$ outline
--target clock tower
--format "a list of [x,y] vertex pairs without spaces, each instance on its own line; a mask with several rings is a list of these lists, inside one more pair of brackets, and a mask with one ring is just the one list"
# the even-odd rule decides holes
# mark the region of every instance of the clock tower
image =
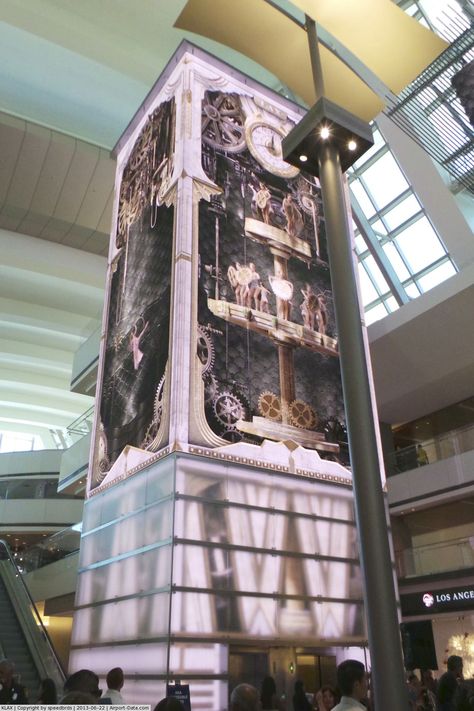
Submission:
[[117,159],[115,217],[112,228],[98,385],[97,410],[84,517],[70,671],[89,666],[103,675],[115,664],[124,667],[130,702],[156,703],[166,693],[166,684],[179,681],[191,686],[191,705],[216,710],[228,708],[228,688],[236,682],[236,670],[258,658],[289,696],[293,681],[290,671],[308,657],[328,656],[334,666],[351,647],[364,644],[365,633],[338,356],[338,350],[320,190],[317,180],[283,161],[280,142],[302,116],[303,110],[188,43],[182,44],[115,148]]

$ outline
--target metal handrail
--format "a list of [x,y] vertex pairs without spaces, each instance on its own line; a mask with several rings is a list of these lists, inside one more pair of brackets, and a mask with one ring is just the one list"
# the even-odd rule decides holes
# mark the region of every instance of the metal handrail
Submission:
[[39,612],[20,571],[11,553],[9,545],[5,540],[0,538],[0,545],[4,548],[8,558],[13,567],[17,577],[21,584],[23,589],[26,594],[32,609],[45,640],[63,678],[63,682],[66,678],[66,673],[62,664],[55,650],[48,633],[44,625]]
[[[94,413],[95,406],[94,405],[84,412],[66,427],[68,432],[74,434],[84,434],[86,433],[82,428],[81,430],[81,425],[89,420],[91,421]],[[91,428],[86,428],[88,432]]]

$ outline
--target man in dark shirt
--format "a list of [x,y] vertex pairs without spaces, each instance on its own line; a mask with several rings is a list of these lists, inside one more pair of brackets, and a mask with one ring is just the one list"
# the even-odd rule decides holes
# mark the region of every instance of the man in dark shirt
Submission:
[[456,699],[459,685],[459,681],[463,679],[462,673],[463,671],[463,661],[461,657],[456,655],[451,655],[447,661],[447,672],[444,673],[439,680],[437,694],[437,699],[439,707],[439,711],[457,711],[458,707]]
[[6,659],[0,660],[0,708],[4,705],[10,704],[17,705],[27,704],[27,699],[24,687],[14,681],[14,667],[13,663]]

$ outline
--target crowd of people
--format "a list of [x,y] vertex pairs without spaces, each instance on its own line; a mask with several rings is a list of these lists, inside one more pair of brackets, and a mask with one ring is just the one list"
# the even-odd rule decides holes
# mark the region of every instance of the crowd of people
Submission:
[[[369,676],[364,665],[360,661],[348,659],[337,666],[337,688],[325,685],[315,694],[306,694],[302,680],[295,680],[291,706],[283,696],[278,695],[274,679],[270,675],[264,678],[260,690],[247,683],[237,684],[230,694],[230,711],[287,711],[291,709],[297,711],[375,711],[370,694]],[[83,669],[72,674],[66,679],[62,693],[58,695],[55,683],[50,679],[42,680],[36,696],[30,700],[25,689],[16,679],[14,663],[5,659],[0,661],[0,709],[6,704],[23,705],[29,703],[48,705],[62,704],[79,705],[103,704],[122,705],[126,703],[121,693],[125,680],[123,669],[118,667],[111,669],[106,676],[107,690],[99,689],[99,676],[89,669]],[[407,681],[407,711],[474,711],[474,694],[463,678],[463,659],[453,654],[447,661],[447,671],[436,681],[430,670],[420,670],[420,677],[410,672]],[[160,699],[152,711],[186,711],[181,703],[175,696]]]

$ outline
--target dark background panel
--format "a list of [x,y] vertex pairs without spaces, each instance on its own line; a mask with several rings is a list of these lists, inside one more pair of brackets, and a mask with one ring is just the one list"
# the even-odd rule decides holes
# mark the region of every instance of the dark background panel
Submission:
[[[274,259],[269,249],[245,235],[245,217],[259,218],[255,213],[250,184],[256,185],[262,179],[271,191],[273,211],[271,224],[284,228],[286,222],[281,207],[284,195],[291,192],[296,204],[301,191],[309,191],[309,176],[284,179],[264,170],[246,148],[238,153],[227,153],[203,142],[203,164],[210,178],[222,188],[222,194],[213,198],[210,203],[202,201],[199,210],[199,250],[200,266],[198,320],[201,325],[210,327],[209,334],[215,348],[215,359],[212,371],[220,391],[224,389],[238,396],[248,409],[248,419],[257,414],[258,397],[262,392],[270,391],[280,396],[277,346],[271,339],[216,318],[207,307],[207,297],[215,299],[216,228],[219,236],[219,299],[234,302],[236,297],[227,277],[227,270],[237,262],[244,265],[254,262],[262,283],[269,289],[269,275],[274,273]],[[338,358],[315,353],[303,348],[297,348],[294,352],[296,383],[296,397],[310,404],[317,413],[321,429],[330,417],[344,423],[344,411]],[[291,320],[298,324],[303,324],[300,306],[303,300],[302,290],[308,282],[315,292],[326,294],[328,313],[327,335],[337,338],[332,300],[332,293],[319,191],[314,182],[310,191],[317,196],[317,226],[321,253],[316,259],[313,216],[299,207],[305,223],[299,238],[306,240],[312,247],[313,258],[310,265],[291,257],[288,264],[288,278],[293,284]],[[207,412],[209,424],[217,433],[222,434],[215,422],[211,406]],[[272,292],[268,295],[270,312],[276,315],[276,300]]]

